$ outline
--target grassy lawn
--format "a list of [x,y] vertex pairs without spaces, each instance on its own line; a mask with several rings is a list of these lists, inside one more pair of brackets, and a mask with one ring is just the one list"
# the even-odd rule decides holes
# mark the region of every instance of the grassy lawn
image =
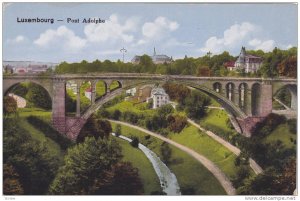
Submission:
[[54,156],[58,156],[63,162],[64,154],[65,154],[64,152],[56,142],[49,138],[45,136],[46,135],[30,124],[25,117],[20,117],[19,124],[20,126],[26,130],[30,134],[32,138],[37,140],[44,144],[48,149],[50,153],[54,155]]
[[231,151],[202,132],[194,126],[188,125],[179,133],[173,133],[167,136],[171,139],[190,148],[203,155],[218,165],[221,170],[230,178],[234,178],[236,175],[236,167],[234,163],[236,157]]
[[149,114],[150,115],[155,113],[155,110],[145,108],[147,103],[142,103],[136,104],[130,101],[123,101],[113,106],[108,108],[108,111],[113,111],[117,109],[121,111],[122,112],[129,111],[137,113]]
[[[290,132],[287,124],[281,124],[269,135],[263,140],[265,143],[269,143],[278,141],[278,140],[282,141],[285,147],[288,148],[296,148],[296,146],[293,141],[295,141],[297,139],[297,135],[293,134]],[[291,140],[292,138],[293,140],[292,142]]]
[[96,89],[95,87],[96,91],[96,98],[100,97],[105,94],[105,85],[103,81],[98,81],[96,84]]
[[[167,166],[174,172],[178,180],[182,192],[183,191],[192,190],[197,195],[222,195],[226,194],[226,193],[220,184],[212,174],[200,163],[193,158],[182,151],[171,145],[172,155],[170,159],[171,163]],[[125,126],[121,125],[122,135],[129,137],[134,136],[138,137],[140,142],[156,153],[160,158],[162,158],[160,150],[161,145],[163,142],[156,138],[150,136],[138,130]],[[112,123],[113,131],[115,128],[116,124]],[[149,136],[146,138],[144,137]]]
[[161,189],[158,177],[155,172],[153,167],[151,163],[141,150],[134,148],[126,141],[116,137],[114,137],[121,146],[122,147],[123,161],[129,162],[135,167],[139,169],[139,174],[144,186],[144,194],[146,195],[150,195],[151,193],[152,192],[157,191],[161,192]]
[[48,111],[40,108],[18,108],[18,111],[19,117],[24,118],[30,116],[36,116],[40,117],[44,120],[49,123],[51,122],[51,119],[52,111]]
[[109,89],[111,90],[115,89],[119,87],[119,85],[118,81],[114,81],[110,84]]
[[207,111],[207,115],[203,118],[200,121],[200,125],[206,126],[207,125],[212,125],[217,127],[225,131],[229,131],[233,130],[228,127],[226,122],[229,120],[228,116],[225,110],[213,109],[208,109]]

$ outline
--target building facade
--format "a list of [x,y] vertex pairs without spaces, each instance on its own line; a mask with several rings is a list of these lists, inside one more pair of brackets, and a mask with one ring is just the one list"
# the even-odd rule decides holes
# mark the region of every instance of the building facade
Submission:
[[151,108],[155,109],[164,105],[168,104],[170,101],[169,99],[169,95],[167,94],[163,88],[160,87],[156,87],[151,90],[151,95],[147,100],[148,104],[151,100],[153,103],[153,107]]
[[[152,60],[154,64],[156,64],[171,63],[173,61],[172,57],[170,57],[166,55],[158,55],[157,56],[156,51],[154,46],[154,51],[152,56],[151,57]],[[135,64],[139,64],[140,62],[140,60],[141,56],[135,55],[131,61],[131,63]]]
[[245,47],[242,47],[240,54],[238,58],[235,63],[235,70],[241,69],[239,70],[245,70],[246,74],[247,73],[251,72],[249,73],[257,72],[260,67],[261,67],[263,60],[261,57],[251,55],[246,53]]

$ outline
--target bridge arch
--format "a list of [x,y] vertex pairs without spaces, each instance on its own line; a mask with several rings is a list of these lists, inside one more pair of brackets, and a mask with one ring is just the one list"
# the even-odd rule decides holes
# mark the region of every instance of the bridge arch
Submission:
[[95,87],[96,95],[95,100],[97,100],[102,97],[106,95],[108,91],[108,84],[103,80],[96,80],[95,83]]
[[[297,110],[297,85],[295,84],[288,84],[281,86],[282,87],[275,91],[273,96],[274,100],[277,99],[277,101],[284,102],[283,104],[288,107],[287,109]],[[275,96],[280,96],[282,92],[283,92],[285,96],[289,96],[285,98],[287,98],[287,100],[282,100],[280,99],[285,97],[277,97]]]
[[216,91],[218,93],[222,93],[222,84],[219,82],[215,82],[214,84],[213,82],[213,87],[214,91]]
[[253,116],[259,116],[261,112],[260,110],[261,106],[261,100],[260,102],[261,96],[261,84],[259,83],[255,83],[252,85],[251,92],[251,105],[252,111],[251,109],[252,115]]
[[[29,91],[25,91],[25,88],[18,89],[25,93],[26,97],[30,92],[31,94],[29,97],[31,98],[30,100],[26,100],[25,96],[17,94],[14,95],[17,95],[16,98],[17,101],[19,96],[22,97],[20,101],[24,104],[22,107],[27,107],[29,102],[34,104],[33,106],[47,110],[51,110],[53,103],[53,98],[45,87],[38,82],[32,81],[28,81],[24,82],[21,82],[15,83],[8,88],[6,88],[3,92],[3,97],[7,95],[9,95],[9,93],[13,93],[13,90],[17,87],[23,85],[21,84],[26,84],[26,86],[24,86]],[[38,95],[36,90],[38,90]],[[40,100],[43,99],[43,101]]]
[[119,89],[123,87],[122,82],[118,80],[114,80],[109,84],[108,89],[109,87],[109,91],[113,91]]
[[3,96],[7,94],[10,89],[11,91],[11,89],[19,84],[29,82],[36,84],[40,86],[44,89],[46,90],[49,95],[52,101],[53,91],[52,82],[50,82],[47,80],[42,80],[36,79],[38,80],[32,79],[9,79],[4,82],[3,83]]
[[229,82],[228,84],[227,82],[225,89],[226,87],[226,96],[229,100],[234,102],[235,96],[235,92],[234,94],[235,88],[235,84],[231,82]]
[[240,109],[241,107],[243,111],[246,112],[246,107],[248,103],[248,84],[246,83],[241,83],[238,88],[238,94],[239,98],[238,102]]

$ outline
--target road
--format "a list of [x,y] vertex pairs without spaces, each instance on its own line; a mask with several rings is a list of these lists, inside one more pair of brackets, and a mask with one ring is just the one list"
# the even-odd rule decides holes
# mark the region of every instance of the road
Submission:
[[[236,155],[238,156],[241,152],[240,149],[226,141],[222,138],[210,131],[206,130],[203,128],[201,126],[190,119],[188,119],[188,122],[199,129],[204,132],[209,136],[227,148],[231,151]],[[251,157],[249,160],[250,167],[251,167],[255,173],[255,174],[259,174],[263,172],[263,170]]]
[[158,134],[145,129],[125,122],[122,122],[113,120],[109,120],[109,121],[130,127],[141,131],[159,139],[172,145],[183,151],[194,158],[198,161],[210,171],[220,183],[228,195],[234,195],[236,194],[236,190],[229,179],[213,162],[209,160],[204,156],[187,147],[176,142],[172,140],[162,136]]

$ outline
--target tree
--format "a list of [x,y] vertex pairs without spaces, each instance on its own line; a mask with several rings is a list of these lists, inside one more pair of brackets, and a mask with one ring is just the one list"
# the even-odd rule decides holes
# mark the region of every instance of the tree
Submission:
[[106,183],[108,184],[104,186],[102,181],[97,181],[92,188],[92,189],[96,189],[95,191],[90,194],[112,195],[141,195],[143,192],[143,184],[139,176],[139,173],[137,168],[132,167],[131,163],[127,162],[120,162],[114,165],[113,164],[111,171],[107,172],[109,176]]
[[59,170],[49,189],[49,193],[53,195],[89,195],[98,194],[98,192],[102,192],[101,189],[111,185],[114,176],[112,171],[112,167],[120,161],[122,157],[121,152],[121,148],[116,141],[112,140],[105,140],[100,138],[96,139],[93,137],[87,137],[84,142],[77,145],[69,149],[67,154],[64,159],[65,163]]
[[10,118],[9,120],[5,120],[4,124],[3,133],[3,164],[10,164],[18,175],[18,179],[20,184],[23,188],[25,195],[41,195],[46,193],[48,189],[50,183],[53,179],[56,173],[61,162],[60,158],[52,153],[45,144],[43,144],[39,141],[33,139],[29,133],[21,127],[20,127],[17,119]]
[[118,124],[116,125],[115,134],[118,138],[118,136],[122,135],[122,131],[121,126],[122,125]]
[[24,191],[22,186],[19,180],[19,174],[18,174],[13,166],[9,164],[4,164],[3,167],[3,191],[4,195],[20,195],[24,194]]
[[51,109],[51,99],[47,91],[42,87],[36,84],[32,83],[30,83],[28,87],[28,92],[26,96],[27,100],[33,104],[34,106],[42,108],[47,110]]
[[107,120],[105,120],[99,119],[94,116],[93,116],[89,118],[84,126],[81,131],[77,138],[77,142],[80,143],[84,141],[86,137],[90,137],[92,136],[96,138],[96,139],[101,138],[108,138],[110,133],[112,132],[112,128],[110,122]]
[[25,84],[26,83],[22,83],[18,84],[14,87],[12,88],[11,92],[15,94],[24,98],[25,98],[28,91],[28,89]]
[[167,166],[170,162],[170,161],[172,154],[172,150],[166,142],[163,142],[160,148],[160,153],[161,151],[162,158],[165,164],[166,162]]
[[297,177],[296,170],[296,160],[295,158],[291,158],[286,164],[280,177],[279,176],[279,180],[281,188],[281,194],[286,195],[293,195],[293,193],[296,188],[296,175]]
[[292,56],[285,59],[278,64],[278,71],[280,76],[285,76],[295,78],[297,77],[297,58],[296,56]]
[[175,115],[169,115],[167,118],[168,124],[168,128],[173,132],[177,133],[181,132],[183,128],[187,125],[187,118],[185,116]]
[[206,96],[197,91],[193,90],[195,91],[192,91],[191,96],[190,96],[185,99],[183,104],[185,108],[185,110],[189,117],[192,118],[198,119],[204,116],[206,112],[206,106],[209,105],[210,101],[210,99]]
[[17,103],[15,99],[13,97],[9,96],[5,96],[4,98],[3,105],[3,111],[5,116],[11,114],[16,114],[17,110]]
[[122,114],[120,110],[116,109],[116,111],[115,109],[112,115],[112,118],[116,120],[119,120]]
[[137,137],[133,137],[131,142],[130,143],[132,147],[138,148],[139,143],[139,139]]
[[168,104],[164,105],[158,108],[157,113],[158,114],[163,117],[167,117],[165,116],[172,114],[174,111],[174,109],[171,104]]

